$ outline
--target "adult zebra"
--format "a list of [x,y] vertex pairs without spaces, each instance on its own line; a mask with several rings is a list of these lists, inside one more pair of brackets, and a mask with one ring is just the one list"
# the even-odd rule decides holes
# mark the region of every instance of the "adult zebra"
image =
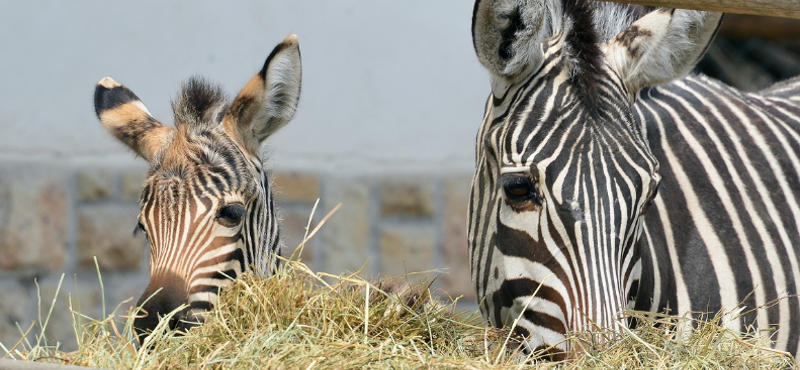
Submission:
[[175,316],[169,326],[185,328],[202,319],[201,313],[210,309],[216,302],[218,291],[241,273],[252,269],[269,276],[279,267],[281,247],[279,221],[267,172],[260,156],[260,145],[268,137],[289,122],[294,115],[299,97],[301,80],[301,61],[297,37],[292,35],[275,47],[262,68],[230,104],[220,88],[197,78],[188,79],[172,106],[176,128],[167,127],[156,120],[132,91],[107,77],[98,82],[94,97],[96,113],[103,126],[119,140],[151,164],[140,199],[141,210],[137,230],[145,232],[150,246],[150,282],[138,302],[145,312],[133,322],[139,334],[145,334],[158,324],[159,318],[185,304],[189,306]]
[[797,154],[800,150],[800,80],[791,80],[756,94],[743,93],[703,76],[691,76],[660,86],[685,75],[704,53],[720,22],[721,14],[682,10],[657,9],[633,23],[637,9],[609,3],[549,0],[479,0],[475,3],[472,31],[477,57],[491,73],[491,91],[476,144],[476,171],[472,187],[468,225],[472,276],[483,315],[498,326],[518,321],[516,329],[529,349],[547,349],[562,358],[569,349],[565,333],[593,328],[612,328],[629,324],[618,316],[625,307],[681,314],[735,309],[740,303],[749,308],[772,306],[732,317],[729,326],[739,329],[754,323],[761,328],[773,327],[775,347],[798,355],[800,342],[800,306],[797,299],[780,299],[798,294],[800,241],[800,161]]

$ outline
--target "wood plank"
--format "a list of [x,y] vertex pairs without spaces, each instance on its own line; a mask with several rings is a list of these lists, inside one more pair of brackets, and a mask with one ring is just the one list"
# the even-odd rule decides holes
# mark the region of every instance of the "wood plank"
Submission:
[[621,0],[616,2],[668,8],[678,8],[719,12],[757,15],[786,18],[800,19],[800,0]]

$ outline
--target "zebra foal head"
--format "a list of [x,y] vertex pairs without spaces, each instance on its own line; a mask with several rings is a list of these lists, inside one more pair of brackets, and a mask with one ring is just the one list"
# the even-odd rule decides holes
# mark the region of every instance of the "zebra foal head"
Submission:
[[484,315],[496,326],[516,324],[516,331],[524,337],[527,348],[549,350],[561,358],[569,348],[566,333],[594,328],[614,328],[621,323],[617,317],[635,292],[640,266],[636,244],[649,203],[654,198],[659,181],[658,165],[633,114],[632,105],[640,89],[669,81],[686,73],[701,56],[716,29],[720,15],[701,12],[659,9],[634,22],[641,8],[581,1],[479,0],[475,3],[472,33],[477,56],[491,74],[491,90],[476,145],[477,170],[473,182],[470,207],[469,236],[472,276]]
[[134,323],[139,333],[146,333],[158,324],[160,317],[185,304],[189,305],[170,322],[171,327],[186,327],[203,318],[197,314],[208,310],[216,303],[218,290],[244,271],[253,269],[266,275],[271,274],[279,265],[280,239],[277,217],[267,173],[260,157],[260,144],[293,118],[299,97],[301,80],[301,61],[297,38],[293,34],[276,46],[257,75],[253,77],[231,102],[220,88],[198,78],[188,79],[173,102],[175,129],[156,120],[133,92],[108,77],[101,80],[96,87],[94,100],[96,113],[103,126],[115,137],[148,162],[150,166],[141,195],[137,230],[145,233],[150,246],[150,282],[138,302],[143,311]]

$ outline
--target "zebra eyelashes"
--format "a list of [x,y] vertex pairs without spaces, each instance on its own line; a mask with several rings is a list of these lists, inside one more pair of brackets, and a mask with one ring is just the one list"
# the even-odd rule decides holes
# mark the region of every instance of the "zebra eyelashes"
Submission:
[[148,233],[147,232],[144,226],[141,222],[138,222],[136,226],[133,231],[133,236],[135,237],[139,235],[139,234],[143,234],[145,235]]
[[526,173],[508,173],[501,175],[500,184],[504,192],[505,198],[507,203],[512,206],[524,203],[531,203],[535,205],[541,205],[541,198],[540,196],[534,180],[530,174]]
[[507,197],[513,200],[520,200],[528,198],[532,192],[532,185],[530,181],[526,177],[514,176],[510,178],[506,178],[503,184],[503,187]]
[[216,220],[224,226],[229,227],[235,227],[241,222],[243,218],[246,213],[246,209],[244,205],[240,203],[232,203],[220,208],[217,214]]

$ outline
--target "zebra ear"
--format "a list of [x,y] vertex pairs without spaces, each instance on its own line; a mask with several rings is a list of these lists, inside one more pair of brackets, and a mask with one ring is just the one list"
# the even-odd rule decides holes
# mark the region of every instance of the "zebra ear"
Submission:
[[545,8],[547,2],[530,0],[477,0],[474,6],[472,22],[472,31],[473,43],[478,59],[492,74],[494,78],[500,77],[508,80],[512,80],[519,76],[527,67],[538,65],[542,59],[542,43],[545,38],[543,25],[545,14],[549,14]]
[[696,11],[667,9],[658,9],[646,15],[604,45],[607,61],[619,73],[632,97],[643,88],[668,82],[681,77],[690,71],[706,51],[721,22],[722,14]]
[[257,152],[261,142],[287,124],[295,114],[300,94],[302,74],[301,59],[298,40],[295,35],[291,35],[277,45],[268,57],[261,71],[249,81],[229,107],[223,120],[225,127],[229,134],[242,140],[245,145],[253,152]]
[[94,102],[96,115],[106,130],[146,160],[151,161],[155,156],[172,138],[174,129],[164,125],[152,117],[149,111],[133,92],[109,77],[105,77],[99,81],[95,89]]

